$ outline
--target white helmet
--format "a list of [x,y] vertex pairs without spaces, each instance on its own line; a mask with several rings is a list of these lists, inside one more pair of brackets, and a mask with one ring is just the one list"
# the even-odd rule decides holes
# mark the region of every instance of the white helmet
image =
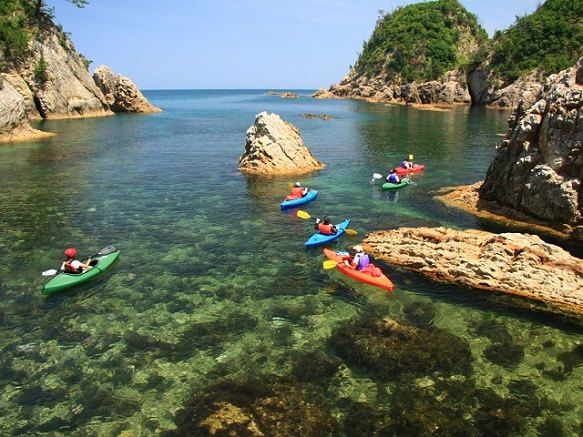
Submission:
[[299,182],[295,182],[295,186],[298,187],[302,186],[300,185],[302,184],[298,181]]

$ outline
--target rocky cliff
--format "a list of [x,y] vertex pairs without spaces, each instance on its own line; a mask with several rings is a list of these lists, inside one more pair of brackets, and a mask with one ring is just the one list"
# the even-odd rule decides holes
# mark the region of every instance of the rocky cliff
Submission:
[[543,304],[540,309],[547,311],[583,315],[583,262],[559,247],[544,242],[537,236],[513,233],[495,234],[479,230],[460,231],[443,228],[401,228],[395,230],[371,233],[363,241],[366,250],[382,260],[420,273],[437,281],[464,285],[480,289],[510,294]]
[[95,82],[104,95],[107,103],[113,112],[139,112],[143,113],[160,112],[161,110],[150,103],[143,95],[132,81],[128,78],[114,73],[108,66],[102,65],[97,68],[93,74],[93,78]]
[[489,168],[484,182],[479,191],[480,198],[508,207],[549,223],[564,224],[574,227],[583,225],[583,57],[576,66],[555,75],[550,76],[532,105],[522,100],[509,120],[509,129],[503,141],[497,146],[498,152]]
[[43,26],[29,43],[26,57],[5,66],[0,74],[0,142],[15,141],[24,141],[40,136],[47,135],[30,127],[29,120],[105,116],[124,111],[149,112],[159,110],[151,105],[128,79],[117,77],[112,94],[106,97],[88,72],[87,62],[83,56],[77,53],[71,41],[63,31],[49,22]]
[[299,131],[295,126],[283,120],[276,114],[270,114],[263,112],[256,116],[255,122],[247,131],[247,139],[244,152],[241,156],[239,162],[240,170],[248,173],[268,175],[281,174],[300,174],[323,168],[325,165],[316,159],[304,144]]

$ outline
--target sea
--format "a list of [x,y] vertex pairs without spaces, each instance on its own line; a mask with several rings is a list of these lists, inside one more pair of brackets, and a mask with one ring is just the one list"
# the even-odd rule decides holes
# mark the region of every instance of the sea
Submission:
[[[283,381],[313,404],[303,385],[318,391],[335,425],[334,435],[448,435],[455,430],[463,435],[581,435],[583,431],[583,329],[571,320],[542,313],[505,296],[430,281],[420,275],[374,260],[396,285],[393,293],[354,281],[333,269],[324,269],[321,248],[304,248],[317,216],[338,223],[349,217],[357,236],[344,235],[329,246],[337,250],[348,250],[372,231],[422,226],[509,232],[513,230],[444,206],[432,197],[442,187],[475,183],[483,179],[507,125],[508,111],[461,107],[446,111],[427,111],[355,100],[315,100],[311,90],[295,90],[299,99],[286,99],[266,94],[268,90],[149,90],[144,94],[162,113],[39,122],[36,127],[57,134],[35,142],[0,145],[0,434],[5,435],[161,435],[179,427],[196,401],[223,388]],[[261,111],[273,112],[300,129],[304,143],[326,168],[303,176],[258,177],[238,172],[238,161],[245,148],[246,132]],[[51,297],[40,292],[49,279],[40,273],[61,266],[64,248],[75,247],[83,258],[111,244],[121,251],[117,262],[97,279]],[[368,338],[379,359],[362,356],[362,351],[342,342],[371,320],[389,320],[431,341],[432,350],[396,335],[388,353]],[[376,173],[384,175],[410,154],[427,168],[409,186],[390,192],[382,191]],[[282,211],[279,205],[295,181],[319,191],[317,199],[301,208],[313,218],[301,219],[295,209]],[[452,366],[440,366],[445,356],[456,357]],[[303,117],[307,113],[332,116],[328,119]],[[322,371],[306,378],[309,368]]]

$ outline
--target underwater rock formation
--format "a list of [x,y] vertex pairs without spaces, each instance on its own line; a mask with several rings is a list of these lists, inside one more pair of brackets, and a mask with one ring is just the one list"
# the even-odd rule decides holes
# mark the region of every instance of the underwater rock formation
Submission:
[[469,345],[466,341],[437,328],[429,327],[418,327],[411,324],[386,317],[387,318],[372,318],[356,324],[343,326],[331,336],[329,343],[334,350],[342,357],[368,370],[372,371],[380,377],[387,380],[397,379],[403,374],[427,375],[436,372],[441,372],[445,374],[470,374],[472,358]]
[[279,436],[288,435],[306,436],[319,435],[332,435],[338,426],[330,412],[322,395],[307,385],[302,385],[273,378],[271,381],[244,380],[240,381],[225,381],[217,383],[192,397],[182,418],[178,420],[176,435],[203,436],[214,435]]
[[143,113],[160,112],[161,110],[150,103],[144,96],[133,82],[129,78],[114,73],[108,66],[102,65],[95,70],[93,75],[93,79],[104,95],[105,99],[111,110],[117,113],[126,112],[134,112]]
[[459,284],[486,290],[505,293],[526,298],[532,301],[545,304],[544,308],[549,311],[583,314],[583,262],[559,247],[546,243],[535,235],[511,233],[496,234],[476,230],[460,231],[443,228],[402,228],[389,231],[370,233],[362,244],[376,257],[392,264],[416,271],[432,279],[442,282]]
[[504,140],[497,146],[498,150],[496,157],[489,167],[485,180],[479,191],[480,198],[498,203],[549,223],[559,223],[574,227],[583,225],[583,57],[576,66],[549,77],[542,92],[535,103],[529,106],[524,100],[517,107],[509,121],[510,127]]
[[316,159],[302,141],[299,130],[291,124],[283,120],[276,114],[270,114],[263,112],[256,116],[254,124],[247,131],[247,139],[244,152],[241,156],[239,162],[239,169],[244,172],[263,175],[284,174],[300,174],[323,168],[325,165]]

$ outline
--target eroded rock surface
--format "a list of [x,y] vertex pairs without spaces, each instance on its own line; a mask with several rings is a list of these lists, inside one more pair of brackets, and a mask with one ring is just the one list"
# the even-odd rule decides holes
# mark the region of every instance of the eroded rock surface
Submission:
[[430,278],[443,282],[459,284],[486,290],[506,293],[522,297],[545,304],[554,312],[565,312],[579,315],[583,314],[583,261],[556,246],[546,243],[535,235],[511,233],[495,234],[479,230],[459,231],[443,228],[401,228],[394,230],[370,233],[362,243],[376,257],[392,264],[416,271]]
[[245,151],[241,156],[239,162],[240,170],[250,173],[267,175],[282,174],[300,174],[323,168],[325,165],[316,159],[304,144],[299,131],[295,126],[283,120],[276,114],[270,114],[263,112],[256,116],[255,122],[248,130]]
[[143,113],[160,112],[161,110],[150,103],[144,96],[133,82],[129,78],[114,73],[108,66],[102,65],[95,70],[93,75],[93,79],[104,95],[106,101],[112,110],[117,113],[124,112],[134,112]]
[[490,166],[484,182],[479,191],[480,198],[498,203],[547,222],[565,224],[575,228],[583,223],[583,57],[576,66],[549,77],[541,93],[533,104],[529,104],[531,99],[522,100],[509,120],[510,127],[504,140],[497,146],[498,152]]

